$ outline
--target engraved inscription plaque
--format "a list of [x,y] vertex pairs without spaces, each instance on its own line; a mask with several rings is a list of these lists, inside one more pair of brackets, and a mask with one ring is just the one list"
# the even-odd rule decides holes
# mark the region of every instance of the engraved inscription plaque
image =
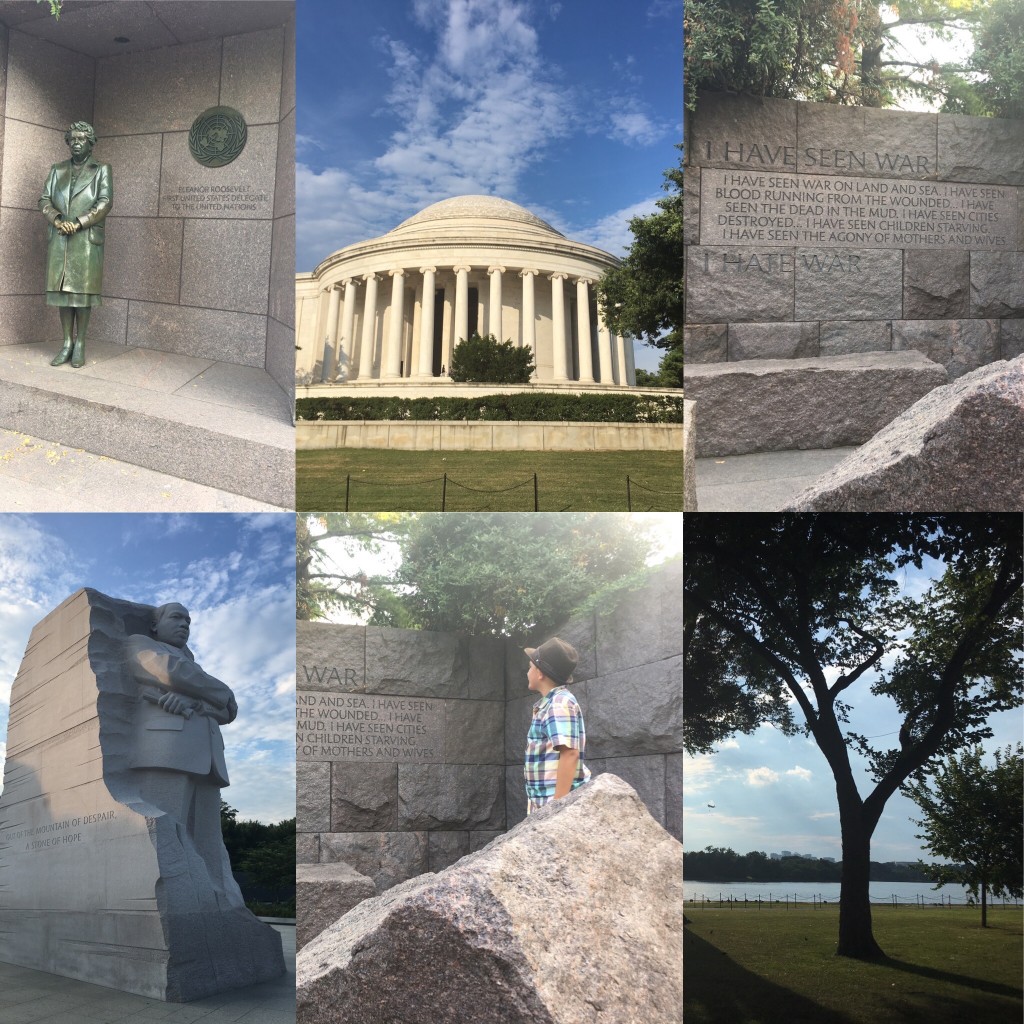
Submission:
[[441,763],[444,759],[444,704],[443,700],[409,697],[312,691],[299,691],[297,695],[296,720],[297,756],[299,760],[336,761]]
[[1011,186],[792,173],[777,173],[704,168],[701,173],[701,244],[708,245],[790,244],[795,246],[918,249],[1013,250],[1017,247],[1017,189]]

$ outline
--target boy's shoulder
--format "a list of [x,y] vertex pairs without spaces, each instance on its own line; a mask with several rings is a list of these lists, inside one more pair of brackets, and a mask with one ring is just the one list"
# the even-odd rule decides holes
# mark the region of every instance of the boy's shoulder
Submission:
[[551,693],[550,698],[552,707],[563,706],[573,706],[578,707],[578,701],[575,695],[567,688],[561,687]]

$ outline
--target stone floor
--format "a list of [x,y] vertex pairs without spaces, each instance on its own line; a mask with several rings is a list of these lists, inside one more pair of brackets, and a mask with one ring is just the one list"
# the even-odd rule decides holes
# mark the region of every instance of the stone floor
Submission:
[[134,465],[16,432],[0,429],[0,512],[114,511],[121,512],[199,511],[224,512],[281,511],[277,506]]
[[790,451],[698,459],[696,465],[697,501],[700,512],[767,512],[779,510],[823,474],[856,449],[851,447],[822,450]]
[[[78,370],[48,365],[56,347],[48,342],[0,347],[0,428],[147,469],[163,475],[281,507],[291,507],[294,499],[294,431],[290,398],[262,368],[233,365],[210,359],[101,342],[88,344],[86,365]],[[192,510],[189,505],[178,505],[173,492],[170,509]],[[88,503],[72,510],[88,511],[96,507]],[[202,500],[195,508],[207,508]]]
[[247,988],[237,989],[188,1003],[168,1003],[21,967],[0,963],[0,1024],[103,1024],[107,1022],[122,1024],[228,1024],[235,1021],[244,1024],[295,1024],[295,926],[273,925],[282,936],[288,972],[279,979]]

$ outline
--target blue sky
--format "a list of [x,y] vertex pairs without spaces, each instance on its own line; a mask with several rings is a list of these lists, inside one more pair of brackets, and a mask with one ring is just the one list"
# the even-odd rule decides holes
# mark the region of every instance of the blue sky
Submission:
[[29,516],[0,515],[0,762],[5,754],[10,691],[33,626],[79,588],[87,586],[118,598],[153,604],[180,601],[189,608],[193,622],[189,644],[200,665],[233,688],[240,709],[237,720],[222,729],[231,784],[222,795],[245,818],[273,822],[294,816],[294,642],[294,515],[261,512],[249,515],[48,514]]
[[[567,235],[621,256],[630,239],[629,217],[653,212],[666,169],[677,164],[682,133],[682,0],[568,0],[562,4],[535,0],[383,0],[365,3],[338,3],[334,0],[298,0],[297,71],[297,271],[308,271],[337,248],[383,234],[428,204],[459,194],[492,194],[521,204]],[[638,352],[638,365],[656,367],[657,354]]]
[[[684,845],[687,850],[701,850],[709,845],[729,847],[741,853],[756,850],[767,852],[792,851],[841,860],[839,821],[833,776],[812,738],[801,735],[786,737],[773,727],[762,725],[753,735],[730,738],[713,754],[684,758]],[[932,859],[915,835],[920,829],[910,819],[921,815],[915,803],[897,793],[888,801],[872,842],[872,859],[880,861]],[[891,700],[870,695],[871,675],[866,675],[847,691],[852,708],[849,729],[877,739],[878,746],[892,746],[900,723]],[[991,717],[995,737],[983,745],[989,752],[1023,740],[1024,711],[1018,709]],[[920,596],[927,587],[927,563],[923,572],[910,567],[896,576],[907,594]],[[864,759],[852,754],[860,796],[866,797],[873,787]]]

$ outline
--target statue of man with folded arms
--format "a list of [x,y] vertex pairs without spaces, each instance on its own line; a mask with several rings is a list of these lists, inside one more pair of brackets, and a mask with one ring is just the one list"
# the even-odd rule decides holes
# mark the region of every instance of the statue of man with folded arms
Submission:
[[238,708],[231,688],[199,667],[187,646],[191,621],[187,608],[177,602],[157,608],[150,635],[134,634],[126,640],[127,665],[138,687],[132,767],[138,771],[140,796],[176,821],[183,841],[187,838],[206,864],[214,889],[236,905],[243,903],[223,843],[220,818],[220,790],[229,784],[220,727],[235,720]]

